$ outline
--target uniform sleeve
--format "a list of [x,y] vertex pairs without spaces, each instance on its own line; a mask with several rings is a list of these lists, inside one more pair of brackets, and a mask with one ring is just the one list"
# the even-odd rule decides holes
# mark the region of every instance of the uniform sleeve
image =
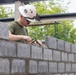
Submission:
[[25,34],[28,35],[28,30],[25,26],[24,28]]
[[28,36],[28,31],[26,27],[26,33]]
[[14,34],[15,30],[15,26],[14,28],[15,25],[12,23],[11,22],[8,26],[9,29],[12,34]]

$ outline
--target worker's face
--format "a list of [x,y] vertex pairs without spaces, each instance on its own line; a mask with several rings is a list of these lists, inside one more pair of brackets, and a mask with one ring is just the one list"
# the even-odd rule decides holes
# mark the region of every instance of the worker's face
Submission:
[[22,17],[22,22],[24,26],[28,26],[30,23],[31,22],[26,19],[27,18]]
[[28,25],[29,23],[30,25],[30,21],[25,18]]

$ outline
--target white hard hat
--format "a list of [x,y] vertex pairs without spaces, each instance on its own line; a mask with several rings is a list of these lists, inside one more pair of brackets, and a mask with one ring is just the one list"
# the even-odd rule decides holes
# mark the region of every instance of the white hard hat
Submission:
[[37,13],[36,14],[36,10],[34,6],[29,4],[23,6],[19,6],[19,10],[20,14],[28,20],[34,22],[34,21],[39,20],[39,17]]

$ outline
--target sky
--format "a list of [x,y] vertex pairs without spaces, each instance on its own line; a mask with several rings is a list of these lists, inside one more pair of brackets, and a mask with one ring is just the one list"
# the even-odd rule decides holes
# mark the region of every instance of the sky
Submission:
[[[67,11],[69,12],[67,13],[76,13],[76,0],[65,0],[60,0],[63,6],[67,6],[68,7]],[[76,20],[74,20],[73,25],[75,28],[76,26]],[[56,1],[58,0],[54,0]],[[68,2],[71,1],[70,2],[70,3]],[[70,4],[66,4],[68,3]]]
[[[76,13],[76,0],[65,0],[61,0],[63,5],[66,6],[66,3],[68,3],[69,1],[71,2],[67,5],[68,7],[68,13]],[[74,27],[76,27],[76,20],[74,20],[73,25],[74,23]]]
[[[76,0],[69,0],[72,2],[67,6],[69,7],[68,11],[71,12],[76,12]],[[66,2],[67,0],[64,1]]]
[[[70,12],[72,12],[76,13],[76,0],[71,0],[71,2],[68,7],[69,7],[68,12],[72,13]],[[76,20],[73,22],[74,26],[75,28],[76,26]],[[65,1],[66,1],[67,0],[65,0]]]

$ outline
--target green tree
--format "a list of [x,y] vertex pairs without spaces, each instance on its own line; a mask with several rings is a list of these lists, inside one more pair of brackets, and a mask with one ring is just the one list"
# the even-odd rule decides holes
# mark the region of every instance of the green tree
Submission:
[[[59,24],[53,23],[55,24],[50,25],[52,24],[44,26],[40,26],[28,27],[29,31],[29,35],[33,38],[37,38],[38,40],[38,38],[42,40],[46,37],[44,36],[52,36],[60,39],[65,40],[69,42],[72,42],[72,44],[74,39],[70,38],[72,37],[70,32],[73,28],[73,21],[71,20],[64,20],[59,22],[62,22]],[[38,14],[42,15],[47,14],[55,14],[66,13],[67,11],[67,6],[63,6],[63,5],[59,3],[60,0],[56,2],[53,0],[49,1],[51,2],[46,3],[45,1],[43,2],[36,2],[32,4],[35,5],[37,10]]]
[[76,28],[74,28],[70,31],[69,35],[70,33],[71,42],[75,44],[76,44]]
[[0,18],[6,18],[13,17],[14,16],[14,12],[13,12],[12,8],[8,7],[5,7],[1,5],[0,8]]

